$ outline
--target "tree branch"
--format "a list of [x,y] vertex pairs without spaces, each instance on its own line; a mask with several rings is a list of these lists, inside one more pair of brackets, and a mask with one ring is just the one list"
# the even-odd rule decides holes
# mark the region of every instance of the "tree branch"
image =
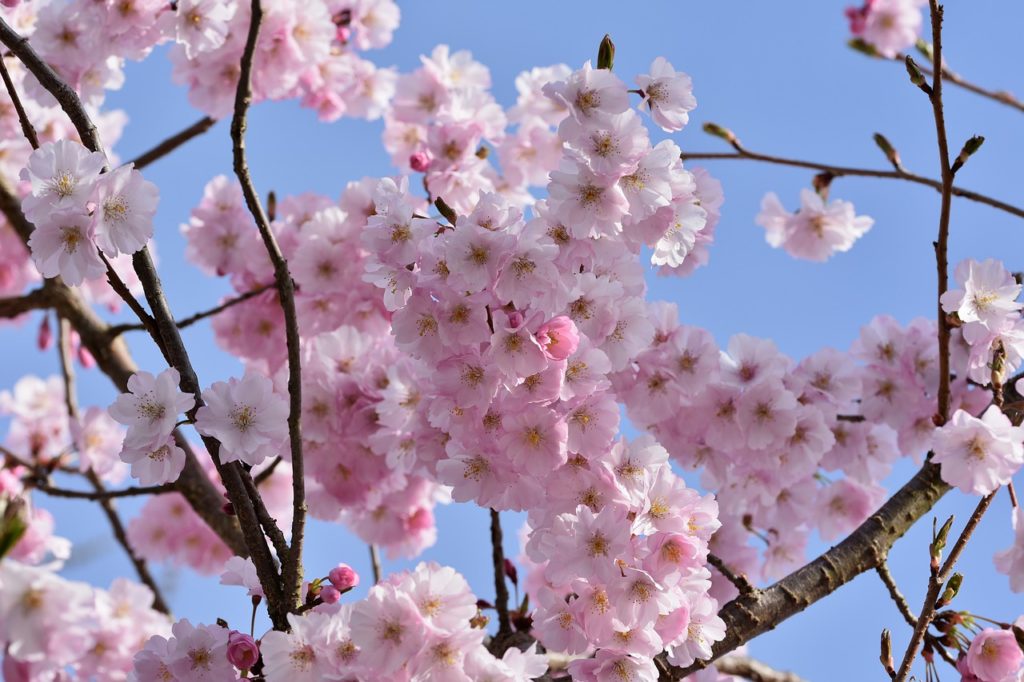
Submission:
[[82,499],[94,501],[104,499],[148,495],[155,495],[176,492],[175,485],[169,484],[141,487],[132,487],[118,490],[84,491],[66,489],[53,486],[43,481],[32,481],[32,488],[49,496],[76,499]]
[[[234,306],[249,300],[263,293],[274,286],[273,284],[266,284],[233,297],[214,307],[191,315],[176,322],[178,329],[184,329],[202,320],[216,315]],[[131,324],[112,325],[108,333],[112,336],[117,336],[128,331],[141,331],[146,330],[145,324],[133,323]]]
[[133,164],[135,169],[139,170],[147,166],[174,151],[185,143],[209,130],[218,121],[210,117],[204,117],[190,126],[167,138],[150,149],[138,156],[128,163]]
[[[973,93],[1024,112],[1024,104],[1007,91],[994,90],[980,86],[964,78],[943,65],[941,72],[943,79]],[[927,76],[934,76],[934,70],[924,65],[919,65],[920,70]],[[905,59],[905,55],[897,54],[891,60],[902,63]]]
[[913,634],[895,678],[893,682],[902,682],[906,679],[919,647],[935,614],[941,589],[949,578],[955,564],[975,529],[997,493],[993,492],[981,499],[950,552],[949,556],[938,572],[930,576],[928,588],[920,616],[916,621]]
[[731,655],[721,659],[715,664],[718,671],[723,674],[737,676],[755,682],[806,682],[795,673],[779,671],[758,660],[745,656]]
[[24,135],[33,149],[39,149],[39,144],[38,137],[34,128],[28,117],[8,71],[6,65],[2,56],[0,56],[0,77],[3,81],[14,106]]
[[906,622],[913,628],[916,624],[917,619],[910,608],[908,603],[896,584],[894,579],[887,566],[887,562],[883,560],[874,568],[889,592],[890,596]]
[[302,569],[302,554],[306,509],[301,428],[301,351],[293,282],[285,259],[277,242],[252,181],[247,164],[245,142],[248,109],[252,99],[251,77],[253,60],[263,14],[260,0],[252,0],[250,24],[240,66],[240,73],[231,126],[234,171],[240,183],[247,206],[254,219],[274,268],[276,285],[285,321],[286,340],[288,360],[288,389],[290,404],[288,423],[291,454],[293,491],[293,516],[290,549],[282,568],[283,594],[290,610],[301,607]]
[[376,545],[371,543],[369,546],[369,551],[374,582],[374,584],[378,584],[381,580],[382,576],[381,564],[378,549]]
[[[129,542],[122,522],[110,497],[103,495],[106,491],[101,481],[94,471],[87,469],[85,476],[99,496],[98,501],[109,522],[116,540],[121,545],[135,569],[140,581],[152,591],[154,601],[153,606],[159,612],[170,615],[170,611],[155,580],[149,570],[147,563],[136,554]],[[75,376],[71,358],[69,331],[70,327],[66,320],[61,318],[58,323],[57,336],[57,345],[65,393],[65,403],[69,422],[76,422],[79,418],[75,382]]]
[[723,560],[713,553],[709,553],[707,559],[708,564],[712,565],[717,571],[738,589],[741,595],[750,594],[757,589],[753,586],[745,575],[739,575],[732,571],[729,567]]
[[811,562],[774,584],[749,595],[743,595],[723,606],[719,613],[727,625],[725,638],[714,645],[711,658],[707,661],[699,661],[685,668],[671,666],[664,661],[664,654],[659,656],[663,669],[662,680],[678,681],[759,635],[774,628],[785,620],[832,593],[858,575],[879,565],[891,546],[950,489],[941,479],[938,465],[927,462],[922,469],[878,510],[845,539]]
[[30,291],[24,295],[16,297],[0,298],[0,318],[13,318],[36,309],[43,309],[52,307],[52,303],[45,289],[41,287]]
[[500,520],[500,515],[498,511],[490,508],[490,529],[495,589],[496,594],[495,601],[495,608],[497,612],[499,629],[494,639],[506,637],[512,633],[508,604],[509,596],[506,580],[505,559],[503,548],[503,535]]
[[[779,165],[802,168],[829,173],[836,177],[864,177],[901,180],[933,188],[938,191],[942,190],[942,182],[923,176],[906,172],[879,170],[834,165],[811,161],[807,161],[752,152],[737,143],[732,146],[738,150],[734,153],[684,152],[680,155],[683,161],[696,160],[747,160]],[[973,191],[954,186],[950,189],[953,195],[990,206],[1018,217],[1024,218],[1024,209]]]

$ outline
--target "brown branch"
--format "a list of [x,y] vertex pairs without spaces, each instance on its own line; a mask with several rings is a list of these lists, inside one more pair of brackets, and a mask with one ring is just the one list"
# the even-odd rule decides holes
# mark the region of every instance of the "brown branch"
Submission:
[[[97,499],[110,525],[116,540],[123,548],[134,568],[141,582],[149,588],[153,595],[153,608],[162,613],[170,615],[170,610],[155,580],[150,572],[146,561],[139,557],[129,543],[123,524],[110,497],[103,495],[106,491],[101,481],[94,471],[90,469],[84,473],[96,493],[100,495]],[[70,324],[60,317],[57,332],[57,345],[64,388],[66,409],[69,422],[76,422],[79,417],[77,401],[75,375],[71,359],[70,334]]]
[[248,494],[254,505],[257,518],[264,532],[270,540],[281,564],[283,564],[288,554],[288,546],[283,534],[276,521],[270,514],[258,492],[255,481],[251,478],[243,479]]
[[[273,284],[266,284],[233,297],[214,307],[191,315],[176,322],[178,329],[184,329],[202,320],[216,315],[234,306],[249,300],[263,293],[274,286]],[[117,336],[129,331],[141,331],[147,329],[143,323],[112,325],[109,330],[110,336]]]
[[949,419],[950,389],[950,327],[940,299],[948,289],[948,243],[953,179],[954,173],[950,163],[942,97],[942,31],[943,9],[936,0],[929,0],[933,41],[933,78],[929,96],[933,112],[941,171],[941,203],[938,235],[935,247],[937,275],[937,310],[939,361],[939,384],[937,400],[938,427]]
[[16,297],[0,298],[0,318],[13,318],[33,310],[49,308],[53,306],[50,299],[44,287],[28,291],[25,295]]
[[144,152],[129,162],[138,170],[147,166],[172,152],[190,140],[206,132],[216,123],[216,119],[209,117],[204,117],[185,129],[167,138],[150,149]]
[[[747,160],[779,165],[802,168],[829,173],[836,177],[864,177],[901,180],[933,188],[938,191],[943,190],[941,181],[912,173],[839,166],[818,162],[801,160],[752,152],[737,143],[732,146],[738,150],[734,153],[686,152],[681,153],[681,160]],[[1024,209],[973,191],[954,186],[950,189],[953,195],[990,206],[1013,215],[1024,218]]]
[[[1006,91],[989,89],[967,80],[944,65],[941,72],[944,80],[968,91],[1018,110],[1024,113],[1024,104],[1010,93]],[[924,75],[934,77],[934,70],[924,65],[918,66]],[[902,63],[905,59],[905,55],[897,54],[891,60]]]
[[719,673],[740,677],[755,682],[805,682],[803,678],[791,672],[779,671],[758,660],[745,656],[731,655],[716,662],[716,668]]
[[32,488],[50,496],[75,499],[95,500],[147,495],[155,495],[176,492],[175,486],[171,484],[166,484],[142,487],[132,487],[118,490],[86,491],[73,490],[56,487],[42,481],[32,481]]
[[29,119],[5,64],[3,57],[0,57],[0,77],[3,81],[14,106],[24,135],[33,149],[39,149],[39,144],[38,137],[32,124]]
[[888,568],[886,561],[882,560],[875,568],[875,569],[883,583],[889,591],[890,596],[906,622],[913,628],[916,624],[917,619],[910,608],[908,603],[896,584],[894,579]]
[[940,478],[938,465],[927,462],[915,476],[844,540],[811,562],[774,584],[748,595],[742,595],[723,606],[719,613],[726,625],[725,638],[714,645],[711,658],[707,661],[699,661],[685,668],[671,666],[659,655],[663,670],[661,679],[676,681],[714,661],[830,594],[860,574],[877,566],[886,555],[890,547],[950,489]]
[[490,508],[490,530],[495,588],[496,593],[495,602],[495,608],[497,612],[499,629],[494,639],[506,638],[512,631],[508,605],[509,595],[506,578],[505,558],[503,548],[503,535],[500,520],[500,515],[498,511]]
[[[265,594],[272,622],[277,629],[287,629],[286,609],[281,608],[279,577],[252,503],[247,494],[242,479],[249,474],[235,462],[225,465],[219,458],[219,441],[204,436],[203,441],[219,473],[235,509],[245,546],[235,548],[240,555],[251,554]],[[142,284],[169,361],[180,373],[182,389],[194,395],[197,403],[192,413],[204,404],[199,383],[164,297],[161,284],[148,249],[144,248],[133,255],[133,264]],[[22,36],[18,35],[6,22],[0,19],[0,41],[15,54],[48,92],[54,96],[77,130],[84,145],[92,151],[104,153],[94,124],[74,90],[46,64]],[[175,431],[176,442],[186,451],[186,467],[177,483],[196,498],[197,509],[214,528],[225,532],[225,537],[234,542],[236,536],[230,530],[231,524],[213,515],[211,495],[216,499],[219,516],[227,517],[220,508],[219,497],[180,432]],[[106,335],[107,326],[96,320],[103,337],[96,345],[112,349],[118,345]],[[83,310],[72,310],[81,320],[96,316],[82,303]],[[121,375],[118,379],[123,390],[127,377]],[[123,364],[115,369],[120,373],[126,368]],[[68,301],[81,302],[69,296]],[[58,282],[55,286],[68,289]]]
[[753,586],[745,575],[735,573],[731,569],[722,559],[713,553],[709,553],[707,559],[708,564],[712,565],[716,570],[739,590],[740,594],[748,594],[754,592],[756,588]]
[[291,454],[293,491],[293,514],[290,550],[282,568],[283,595],[289,609],[301,607],[302,569],[302,554],[306,509],[301,428],[301,351],[293,282],[285,259],[277,242],[252,181],[246,160],[245,139],[248,109],[252,99],[252,65],[263,15],[261,0],[252,0],[250,24],[240,66],[240,73],[231,125],[234,170],[241,186],[247,206],[254,219],[274,268],[276,285],[284,316],[288,362],[288,390],[290,402],[288,421]]
[[270,477],[283,460],[281,456],[274,457],[274,459],[269,466],[268,466],[253,478],[254,484],[258,487]]
[[935,614],[941,589],[950,577],[954,565],[965,548],[967,543],[995,496],[994,492],[981,499],[951,550],[949,555],[939,571],[930,576],[928,588],[920,616],[916,621],[913,634],[895,678],[893,682],[902,682],[906,679],[919,647]]
[[375,544],[369,544],[369,551],[374,584],[378,584],[381,580],[382,576],[381,563],[378,549]]

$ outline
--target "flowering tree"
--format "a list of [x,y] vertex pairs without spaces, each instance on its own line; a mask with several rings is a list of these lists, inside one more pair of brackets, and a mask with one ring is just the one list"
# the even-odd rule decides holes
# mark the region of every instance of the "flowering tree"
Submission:
[[[696,105],[690,78],[660,57],[629,86],[614,69],[614,44],[605,36],[594,63],[537,67],[517,78],[518,101],[506,110],[490,95],[490,72],[468,54],[439,46],[410,74],[380,68],[361,54],[388,43],[400,17],[393,0],[177,0],[1,0],[0,123],[0,317],[17,322],[42,309],[39,348],[60,357],[61,376],[23,378],[0,398],[9,422],[0,474],[0,627],[4,680],[270,680],[795,680],[736,650],[868,570],[878,573],[910,628],[905,652],[893,652],[889,630],[881,633],[881,664],[892,680],[906,681],[920,653],[930,678],[940,657],[967,680],[1020,680],[1024,621],[1001,622],[952,605],[962,580],[955,565],[1000,487],[1013,498],[1017,542],[994,559],[1013,591],[1024,591],[1024,526],[1011,481],[1024,462],[1024,403],[1016,385],[1024,347],[1020,280],[996,260],[962,261],[948,284],[948,238],[954,196],[1024,217],[1024,209],[954,185],[955,175],[984,142],[977,136],[950,151],[943,111],[943,85],[952,84],[1024,111],[1012,96],[979,88],[948,69],[942,60],[942,8],[933,0],[872,0],[848,12],[855,48],[877,59],[900,60],[932,108],[940,163],[938,179],[908,172],[888,140],[875,137],[892,170],[852,168],[755,153],[721,125],[704,125],[734,151],[684,154],[672,139],[652,142],[652,132],[680,133]],[[708,262],[722,204],[721,184],[692,160],[736,159],[808,168],[817,173],[794,212],[769,193],[757,218],[769,243],[796,258],[821,261],[852,247],[874,222],[828,192],[836,177],[865,176],[929,185],[939,192],[936,317],[903,326],[885,315],[868,322],[847,353],[826,348],[795,363],[769,340],[738,334],[721,350],[708,331],[681,323],[675,307],[645,299],[644,260],[665,276],[685,276]],[[253,101],[295,98],[328,121],[347,116],[385,120],[384,144],[399,174],[349,182],[337,200],[313,194],[261,198],[246,165],[246,115]],[[235,292],[214,309],[180,318],[169,309],[150,247],[159,191],[142,169],[209,129],[218,118],[230,118],[235,178],[214,177],[183,228],[191,262],[209,277],[227,278]],[[490,509],[494,593],[433,562],[385,577],[375,564],[372,589],[361,602],[344,597],[362,578],[344,563],[328,571],[302,563],[306,516],[345,524],[376,550],[414,557],[435,540],[433,506],[449,499]],[[103,110],[105,93],[121,85],[125,60],[142,58],[166,42],[176,77],[206,117],[127,164],[106,151],[124,124],[117,111]],[[102,590],[61,578],[58,571],[70,551],[41,502],[48,495],[98,503],[137,574]],[[147,565],[169,560],[213,576],[268,615],[273,629],[257,634],[252,624],[175,620]],[[980,500],[966,525],[935,524],[926,601],[915,613],[887,569],[888,549],[954,487]],[[220,345],[244,363],[244,375],[206,385],[198,378],[179,330],[210,317]],[[105,373],[120,393],[106,406],[78,406],[75,366]],[[503,555],[501,511],[528,513],[519,567]],[[146,333],[165,363],[137,368],[124,337],[133,329]],[[897,491],[879,485],[899,457],[913,458],[922,468]],[[113,500],[146,495],[144,511],[125,526]],[[138,321],[110,324],[93,307],[128,308]],[[836,546],[809,562],[806,543],[814,532]],[[622,438],[622,409],[642,436]],[[700,490],[685,484],[680,470],[696,472]],[[78,477],[83,486],[60,487],[57,475]],[[916,43],[927,64],[902,54]],[[927,13],[931,41],[918,39]]]

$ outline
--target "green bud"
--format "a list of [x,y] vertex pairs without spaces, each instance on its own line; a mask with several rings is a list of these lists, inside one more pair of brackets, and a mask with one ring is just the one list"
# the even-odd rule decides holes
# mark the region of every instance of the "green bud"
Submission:
[[15,497],[7,502],[0,520],[0,559],[11,551],[27,530],[27,511],[25,503],[20,497]]
[[986,139],[982,136],[976,135],[968,139],[964,144],[961,151],[951,167],[951,171],[955,173],[966,163],[967,159],[979,150]]
[[925,76],[911,56],[907,55],[905,59],[906,68],[912,83],[930,95],[931,89],[926,82]]
[[615,56],[615,46],[608,34],[606,34],[600,43],[599,48],[597,62],[597,69],[603,69],[612,70]]
[[865,55],[871,57],[876,58],[880,56],[876,49],[869,43],[861,38],[855,38],[848,41],[847,45],[852,49]]
[[892,145],[885,136],[880,133],[876,133],[872,136],[876,144],[886,157],[889,162],[898,170],[901,168],[901,160],[898,151]]
[[714,123],[708,122],[703,125],[703,129],[705,133],[718,137],[727,141],[731,144],[735,145],[737,141],[735,134],[731,130]]
[[919,38],[915,43],[915,47],[921,55],[925,57],[928,61],[932,61],[934,57],[933,49],[931,44]]
[[457,215],[453,209],[439,196],[434,203],[440,214],[453,226],[455,226],[457,219]]
[[949,604],[956,596],[962,584],[963,576],[959,573],[954,573],[950,578],[946,585],[944,590],[937,604],[937,608],[941,608]]
[[939,557],[947,543],[949,533],[955,517],[951,515],[937,532],[933,532],[933,541],[931,545],[931,553],[933,557]]

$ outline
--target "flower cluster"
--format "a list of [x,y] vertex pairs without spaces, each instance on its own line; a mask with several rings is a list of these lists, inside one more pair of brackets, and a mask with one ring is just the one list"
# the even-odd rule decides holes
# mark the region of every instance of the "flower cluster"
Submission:
[[[752,577],[779,578],[804,562],[809,533],[816,527],[823,539],[833,540],[854,529],[877,508],[885,493],[880,485],[901,453],[920,455],[931,446],[935,431],[932,420],[938,384],[935,324],[919,319],[904,327],[884,316],[869,323],[848,354],[827,348],[795,364],[769,341],[740,334],[731,339],[723,353],[706,330],[679,324],[674,306],[653,306],[651,318],[656,330],[652,345],[637,356],[635,368],[618,374],[615,384],[634,423],[651,431],[684,468],[701,470],[703,487],[716,490],[723,527],[713,538],[711,548],[734,568]],[[972,415],[988,404],[987,392],[970,390],[963,380],[954,383],[954,400]],[[735,594],[733,587],[717,581],[715,595],[722,599]],[[754,534],[767,544],[762,558],[748,542]],[[833,481],[823,472],[843,473],[844,477]]]
[[808,188],[801,191],[801,208],[795,213],[787,212],[774,193],[767,194],[762,201],[761,211],[756,218],[756,223],[766,229],[766,241],[774,248],[781,247],[794,258],[823,262],[836,253],[848,251],[856,241],[872,227],[874,220],[867,216],[857,216],[851,203],[839,200],[826,203],[822,196]]
[[0,564],[0,649],[4,650],[3,677],[8,680],[43,680],[68,679],[69,672],[77,679],[123,680],[132,668],[132,659],[148,638],[168,632],[168,618],[150,608],[154,597],[148,588],[122,579],[115,580],[109,590],[100,590],[84,583],[65,580],[46,568],[34,567],[6,558]]
[[941,298],[943,310],[953,316],[960,325],[958,336],[961,342],[955,364],[965,364],[969,378],[984,385],[992,381],[1001,383],[1024,363],[1024,320],[1020,314],[1024,304],[1018,301],[1022,286],[999,260],[989,259],[980,262],[969,259],[959,263],[954,270],[954,278],[960,288],[948,290]]
[[98,278],[107,271],[99,252],[112,258],[122,254],[130,255],[146,246],[153,233],[153,219],[158,201],[158,190],[129,165],[101,175],[105,162],[103,154],[88,151],[81,143],[70,140],[59,140],[42,146],[31,155],[20,176],[30,187],[30,194],[21,202],[25,215],[35,226],[28,243],[36,267],[44,277],[62,276],[68,285],[76,286],[88,279]]
[[878,54],[888,58],[893,58],[914,45],[921,31],[922,21],[921,7],[927,5],[927,0],[865,0],[861,7],[850,7],[846,9],[846,15],[849,21],[851,33],[871,46]]

